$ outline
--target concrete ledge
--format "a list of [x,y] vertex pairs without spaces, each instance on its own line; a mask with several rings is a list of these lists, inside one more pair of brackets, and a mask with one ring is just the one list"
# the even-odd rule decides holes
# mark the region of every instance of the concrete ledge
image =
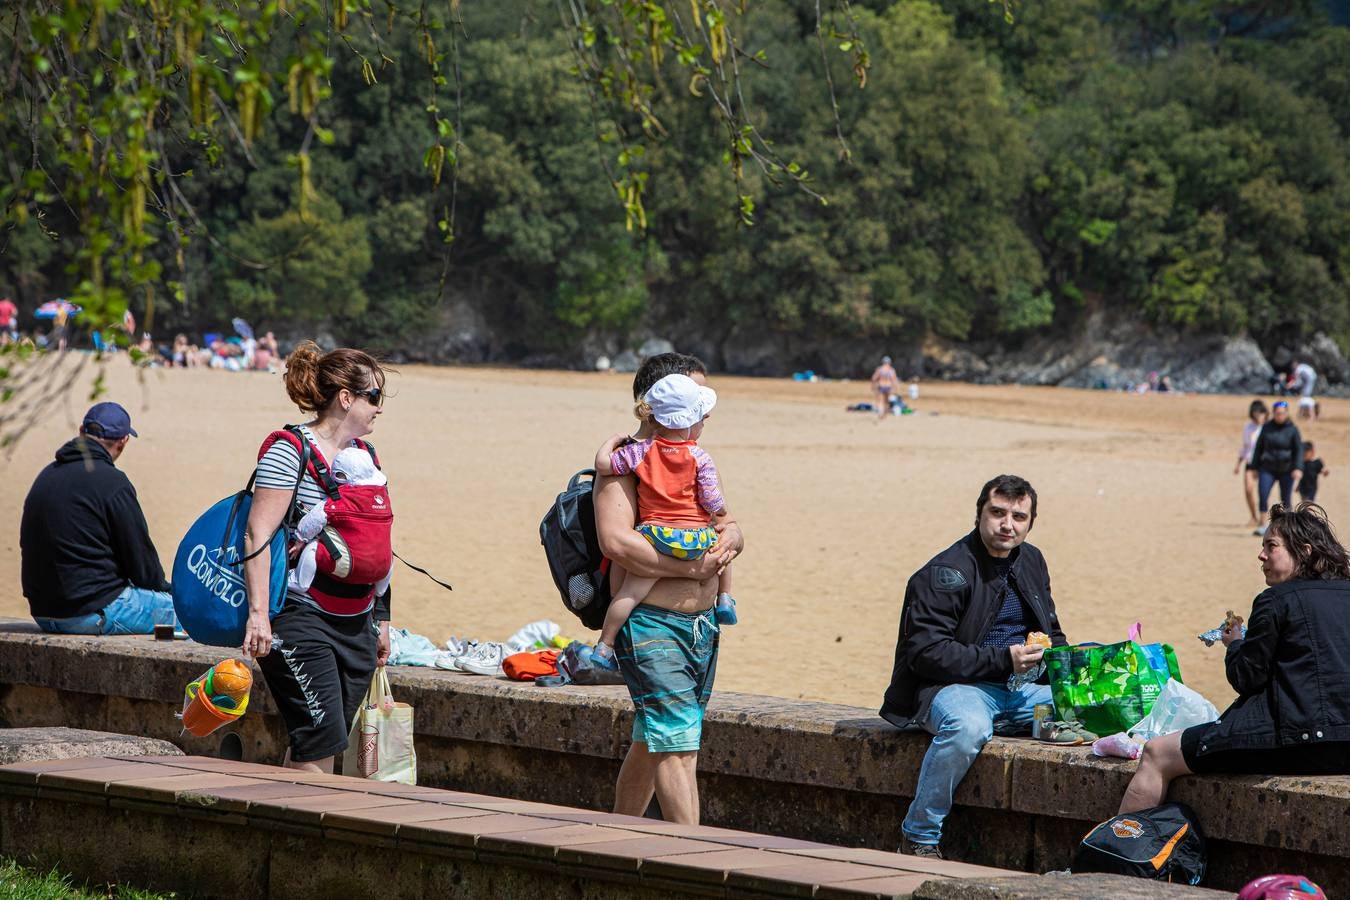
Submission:
[[[900,841],[899,826],[928,743],[926,734],[901,734],[866,709],[718,692],[710,705],[700,766],[704,817],[708,823],[825,842],[893,850]],[[623,687],[546,687],[436,670],[396,667],[389,670],[397,696],[415,706],[420,780],[428,784],[576,806],[607,806],[631,725],[631,708]],[[219,738],[200,740],[181,735],[172,714],[180,707],[183,685],[228,653],[187,642],[156,642],[148,638],[91,638],[0,633],[0,726],[64,725],[136,733],[173,741],[190,753],[215,754]],[[951,857],[1025,872],[1064,869],[1086,829],[1114,812],[1136,764],[1127,761],[1094,759],[1086,748],[1058,748],[1029,741],[996,738],[986,747],[958,792],[943,844]],[[1350,890],[1350,778],[1193,777],[1177,781],[1171,796],[1195,807],[1211,844],[1211,884],[1234,890],[1259,873],[1301,871],[1330,891]],[[278,761],[284,748],[284,730],[261,682],[239,727],[246,760]]]
[[[586,812],[553,805],[332,776],[322,776],[254,764],[181,756],[152,758],[118,757],[29,762],[0,767],[0,853],[58,863],[81,877],[92,864],[98,879],[116,878],[208,896],[305,896],[421,894],[431,877],[445,882],[447,868],[466,880],[491,876],[503,897],[585,895],[718,896],[748,890],[765,897],[903,898],[934,878],[1007,878],[1011,873],[980,867],[697,826],[672,826],[644,819]],[[74,821],[113,837],[94,841],[104,855],[93,857],[87,849],[71,857],[67,837]],[[277,865],[324,844],[334,867]],[[176,825],[181,836],[168,847],[151,838]],[[460,895],[488,896],[461,888]],[[218,860],[233,871],[217,871]]]
[[61,727],[0,729],[0,765],[32,760],[55,760],[82,757],[113,756],[151,756],[182,755],[182,751],[167,741],[129,735]]

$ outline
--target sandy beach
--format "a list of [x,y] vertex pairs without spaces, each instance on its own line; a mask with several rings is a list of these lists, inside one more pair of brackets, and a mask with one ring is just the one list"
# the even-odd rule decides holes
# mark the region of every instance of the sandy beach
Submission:
[[[882,421],[843,408],[868,396],[864,382],[798,383],[712,376],[721,399],[701,442],[719,463],[731,508],[746,530],[748,549],[733,569],[742,624],[724,630],[717,688],[877,707],[888,682],[904,583],[915,569],[970,529],[979,486],[1000,471],[1023,474],[1039,489],[1041,514],[1029,539],[1047,555],[1061,620],[1071,640],[1117,641],[1139,620],[1146,639],[1174,644],[1185,680],[1221,707],[1233,697],[1222,675],[1222,647],[1207,649],[1195,638],[1232,608],[1245,615],[1263,585],[1234,463],[1248,399],[1241,396],[1140,396],[1061,389],[922,383],[917,415]],[[629,375],[408,366],[390,379],[391,396],[372,436],[390,477],[397,551],[454,583],[452,594],[400,565],[395,572],[394,623],[442,642],[449,635],[501,640],[528,620],[552,618],[572,637],[593,638],[562,607],[548,574],[537,534],[539,520],[570,474],[588,465],[601,439],[632,426]],[[209,504],[245,484],[263,436],[283,423],[302,421],[277,376],[202,370],[133,372],[123,358],[106,368],[107,396],[127,406],[140,433],[120,463],[136,486],[167,571],[184,530]],[[0,597],[0,615],[27,616],[20,586],[18,536],[22,502],[34,475],[80,424],[93,374],[92,365],[75,377],[77,387],[45,410],[4,462],[1,580],[12,587]],[[1337,524],[1348,495],[1338,464],[1350,430],[1350,403],[1323,400],[1324,420],[1301,426],[1331,470],[1319,497]]]

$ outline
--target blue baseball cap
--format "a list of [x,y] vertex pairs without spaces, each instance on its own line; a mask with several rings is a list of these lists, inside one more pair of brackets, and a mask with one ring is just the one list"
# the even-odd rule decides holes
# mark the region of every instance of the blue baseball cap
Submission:
[[109,440],[119,440],[128,435],[139,437],[137,431],[132,427],[129,413],[118,403],[107,401],[95,404],[88,410],[81,427],[83,433]]

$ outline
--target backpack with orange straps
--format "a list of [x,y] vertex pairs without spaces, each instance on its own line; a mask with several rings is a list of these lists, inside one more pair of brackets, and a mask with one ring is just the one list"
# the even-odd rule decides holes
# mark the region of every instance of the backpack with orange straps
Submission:
[[1071,868],[1074,873],[1097,872],[1134,876],[1163,881],[1197,885],[1203,880],[1207,866],[1206,842],[1194,813],[1188,806],[1178,803],[1168,803],[1160,806],[1112,817],[1094,828],[1083,838],[1074,856]]

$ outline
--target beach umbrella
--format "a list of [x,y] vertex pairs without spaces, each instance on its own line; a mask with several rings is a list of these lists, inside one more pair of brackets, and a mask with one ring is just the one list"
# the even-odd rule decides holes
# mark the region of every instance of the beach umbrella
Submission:
[[246,321],[239,317],[232,318],[232,325],[237,334],[246,339],[254,339],[254,333],[252,327]]
[[55,300],[45,302],[36,309],[34,314],[37,319],[55,319],[63,309],[71,317],[78,315],[82,308],[63,299],[59,298]]

